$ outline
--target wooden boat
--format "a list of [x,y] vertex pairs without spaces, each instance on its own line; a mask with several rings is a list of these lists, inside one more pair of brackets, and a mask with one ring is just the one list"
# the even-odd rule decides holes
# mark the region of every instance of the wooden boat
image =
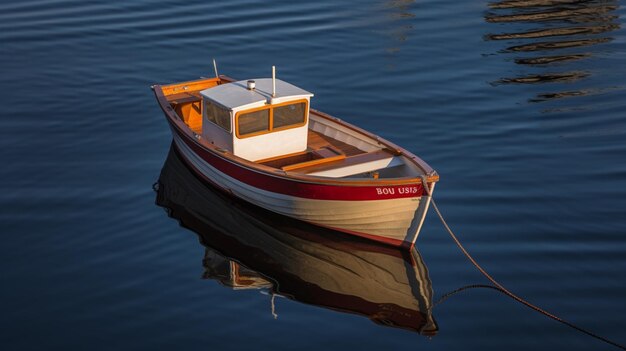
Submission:
[[439,329],[432,315],[432,287],[427,268],[416,248],[407,250],[378,243],[365,239],[323,228],[268,211],[238,199],[230,197],[204,184],[183,161],[176,149],[172,147],[159,177],[156,203],[167,210],[169,216],[178,220],[180,224],[196,233],[206,250],[203,259],[204,276],[234,290],[258,289],[303,303],[366,317],[378,324],[409,330],[425,335],[435,335]]
[[165,85],[153,85],[153,90],[171,128],[176,146],[190,167],[207,182],[237,197],[274,212],[325,227],[397,246],[413,246],[422,225],[438,175],[428,164],[416,156],[386,140],[341,120],[310,108],[310,99],[313,94],[281,80],[266,78],[244,81],[236,81],[225,76]]

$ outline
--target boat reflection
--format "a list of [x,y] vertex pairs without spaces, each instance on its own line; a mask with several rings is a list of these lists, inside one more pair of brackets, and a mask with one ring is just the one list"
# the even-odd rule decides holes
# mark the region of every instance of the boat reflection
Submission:
[[169,216],[178,220],[182,226],[195,232],[206,249],[204,258],[205,278],[215,279],[225,286],[235,289],[266,289],[272,295],[276,294],[304,303],[364,316],[379,324],[415,331],[423,335],[435,335],[438,328],[431,314],[432,300],[432,289],[427,270],[417,250],[401,250],[317,227],[276,214],[237,200],[206,186],[190,172],[173,145],[159,177],[156,204],[166,209]]
[[386,14],[389,25],[385,32],[389,39],[390,46],[386,48],[387,53],[392,54],[398,53],[403,45],[411,34],[415,31],[414,26],[412,23],[416,15],[411,10],[411,6],[413,6],[416,0],[392,0],[390,1],[385,1],[383,5],[383,12]]
[[[512,31],[485,35],[486,40],[505,41],[510,43],[502,53],[516,55],[514,62],[524,67],[541,69],[541,73],[522,74],[518,76],[501,78],[494,84],[507,84],[566,83],[578,81],[589,76],[589,72],[581,69],[572,63],[590,58],[593,54],[591,47],[614,40],[607,34],[620,28],[616,11],[618,7],[618,0],[591,0],[587,1],[573,0],[507,0],[489,3],[490,10],[485,16],[485,22],[509,26]],[[566,97],[586,95],[601,91],[597,89],[581,89],[576,91],[553,92],[541,94],[531,101],[542,101]]]

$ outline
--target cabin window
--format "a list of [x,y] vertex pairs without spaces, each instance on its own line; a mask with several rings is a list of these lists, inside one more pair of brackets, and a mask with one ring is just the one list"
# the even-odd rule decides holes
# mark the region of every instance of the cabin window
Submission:
[[217,125],[223,129],[229,132],[231,131],[231,125],[230,112],[227,110],[209,101],[205,100],[205,115],[209,121]]
[[257,111],[246,113],[239,115],[238,120],[238,129],[239,135],[244,136],[257,133],[264,132],[269,130],[269,122],[270,118],[269,109],[263,109]]
[[306,122],[306,113],[308,104],[306,100],[298,100],[300,101],[286,103],[264,107],[247,112],[241,112],[236,115],[236,124],[237,128],[236,133],[237,137],[244,138],[271,132],[303,126]]
[[281,106],[277,107],[273,109],[273,128],[276,129],[292,125],[301,124],[305,121],[305,113],[306,103],[302,102],[303,103],[298,103]]

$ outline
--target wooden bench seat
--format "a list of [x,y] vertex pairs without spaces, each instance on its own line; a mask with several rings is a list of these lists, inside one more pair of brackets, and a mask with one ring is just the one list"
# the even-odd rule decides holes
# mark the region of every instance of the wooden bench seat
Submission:
[[313,157],[313,159],[306,161],[280,167],[282,170],[287,171],[299,170],[305,168],[313,167],[317,165],[325,164],[336,161],[341,160],[346,158],[346,155],[340,151],[330,146],[327,146],[320,149],[316,150],[310,152]]
[[391,167],[402,164],[401,160],[385,150],[380,150],[369,152],[343,158],[322,163],[307,165],[303,167],[299,167],[293,170],[294,172],[311,175],[334,177],[343,177],[355,174],[363,173],[372,171],[387,167]]

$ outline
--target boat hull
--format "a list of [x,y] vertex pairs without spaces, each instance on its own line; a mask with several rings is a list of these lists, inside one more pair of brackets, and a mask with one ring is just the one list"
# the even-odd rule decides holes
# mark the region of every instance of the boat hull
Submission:
[[[430,196],[427,196],[421,183],[407,185],[379,187],[373,186],[337,186],[298,181],[256,172],[222,157],[218,154],[205,149],[190,135],[181,131],[177,125],[168,120],[173,134],[174,142],[180,154],[189,167],[206,182],[232,195],[265,209],[306,222],[395,246],[412,247],[418,235],[430,202]],[[432,182],[429,193],[435,188]]]

